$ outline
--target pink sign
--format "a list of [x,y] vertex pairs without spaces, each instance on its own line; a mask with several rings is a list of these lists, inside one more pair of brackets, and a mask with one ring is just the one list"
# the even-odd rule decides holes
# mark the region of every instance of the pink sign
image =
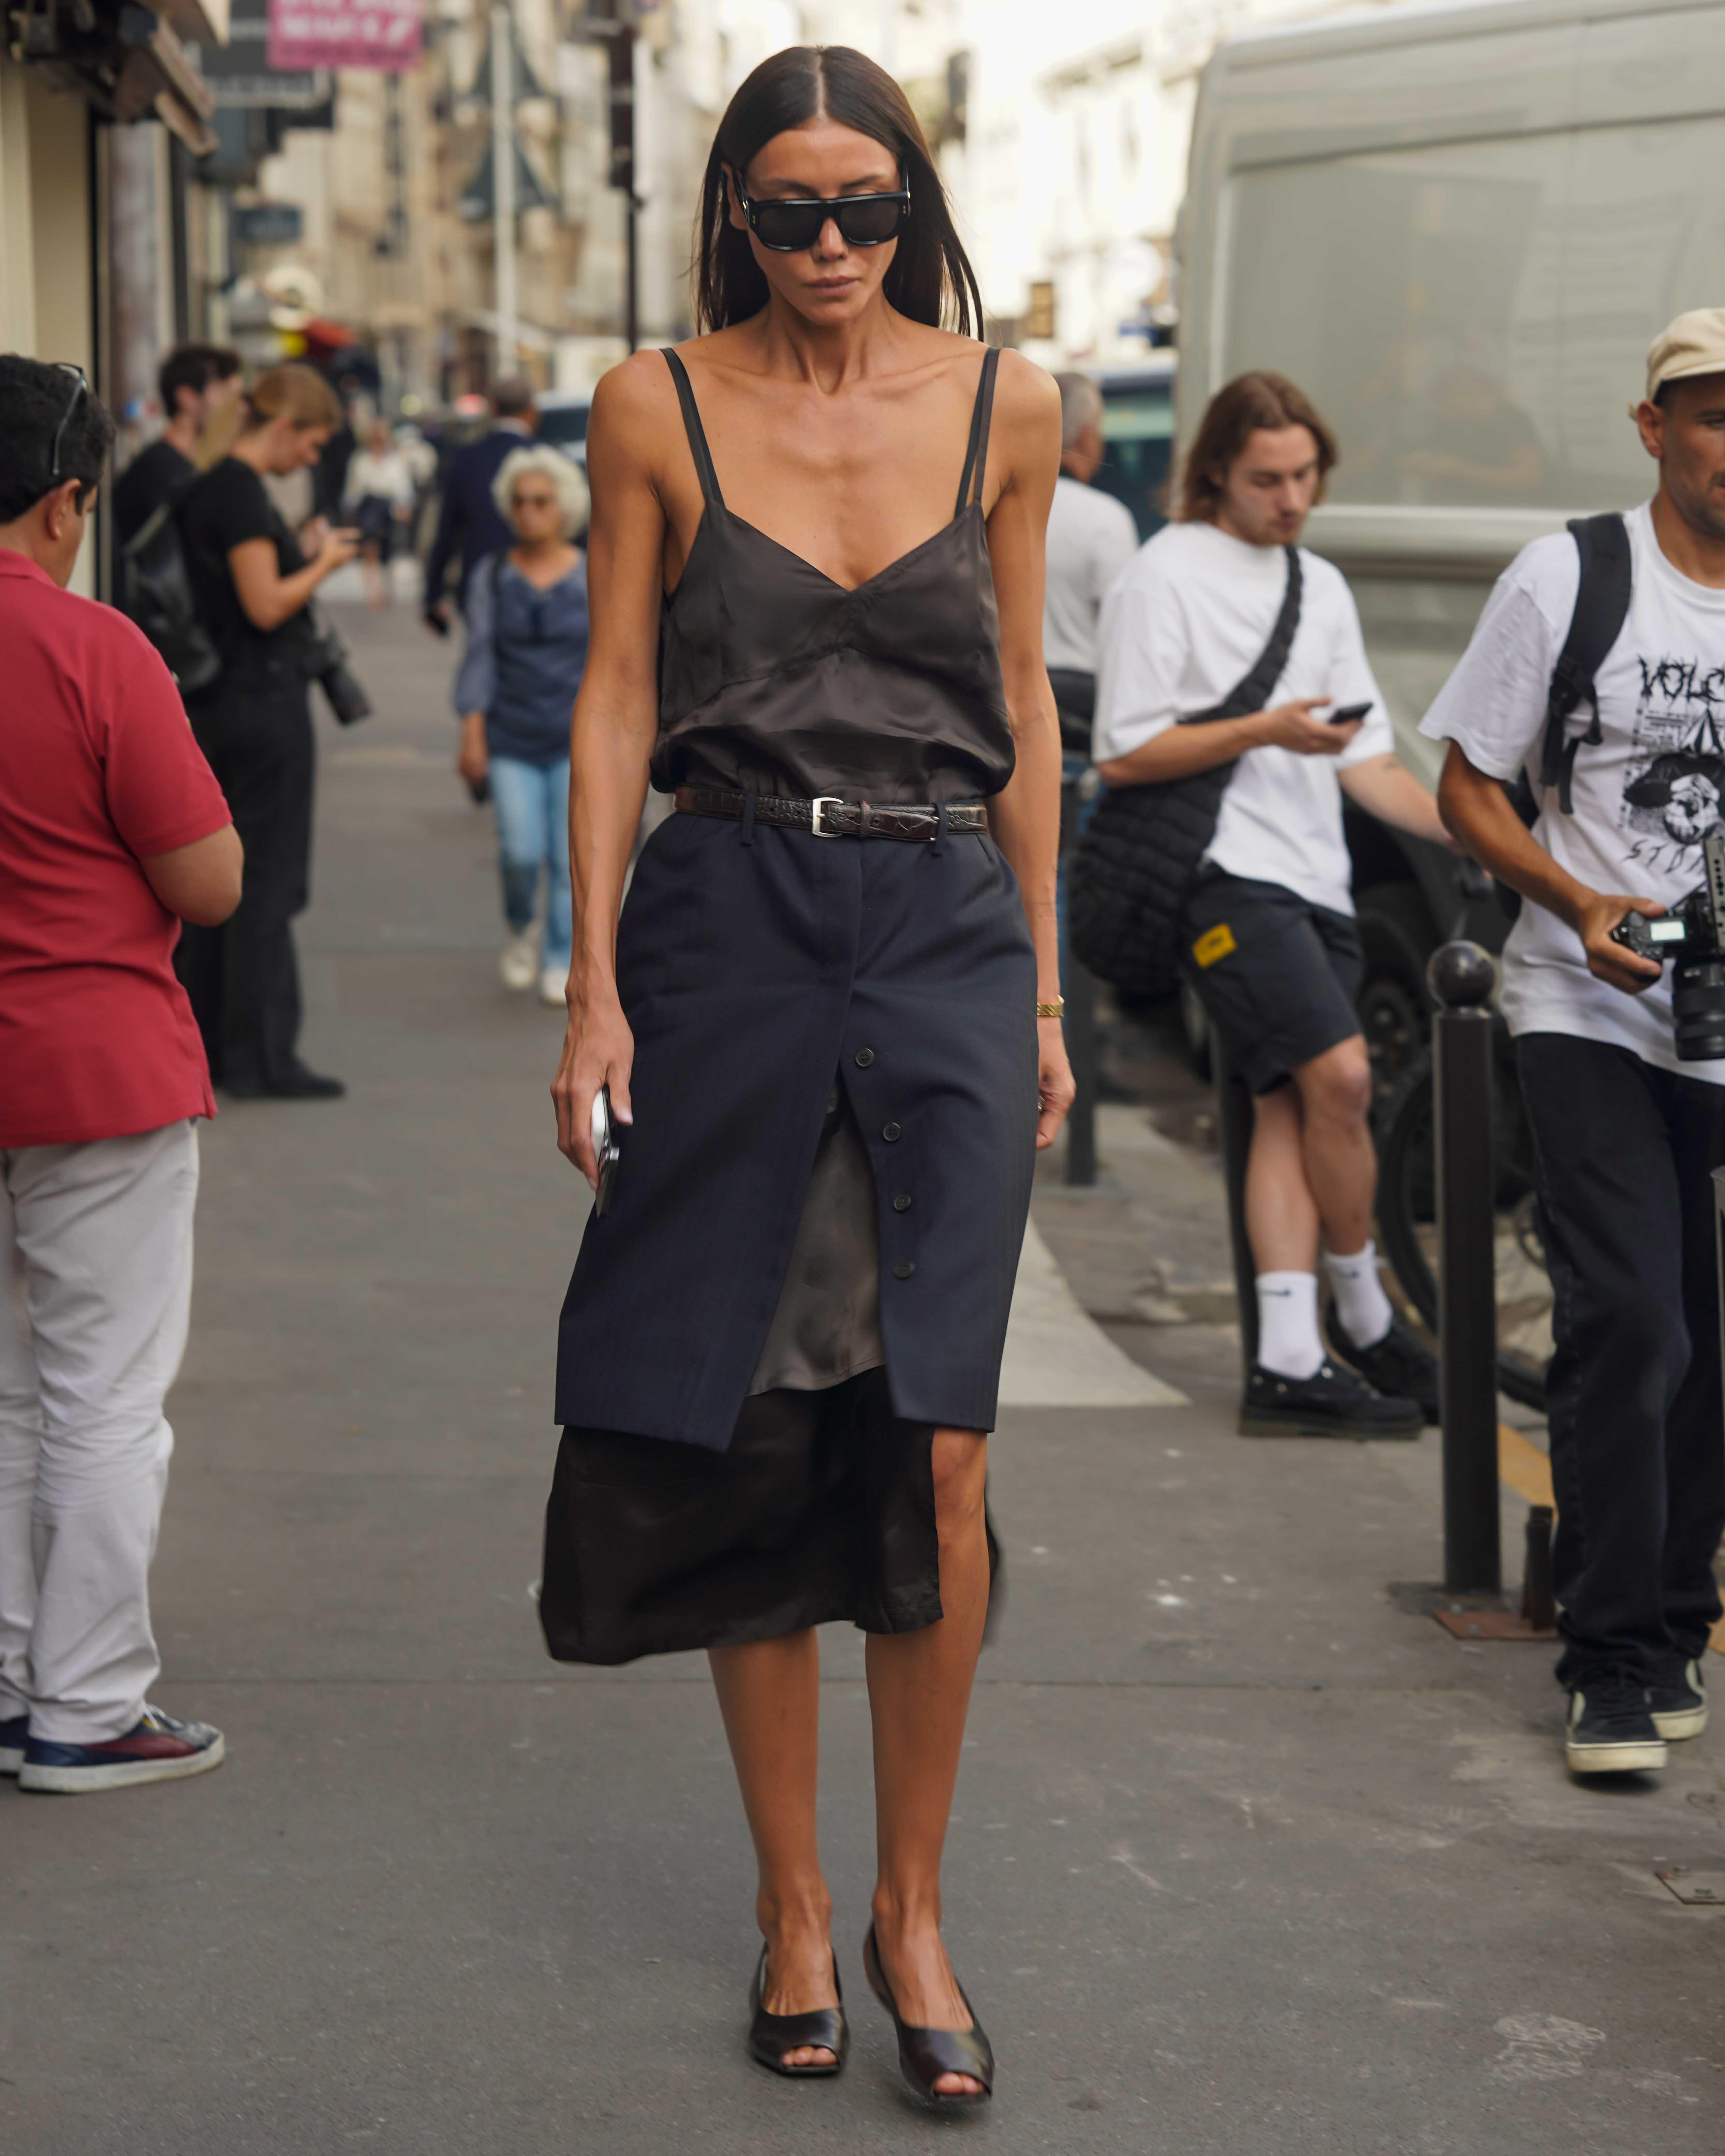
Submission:
[[420,53],[424,0],[270,0],[268,59],[270,69],[291,72],[337,68],[398,73],[415,65]]

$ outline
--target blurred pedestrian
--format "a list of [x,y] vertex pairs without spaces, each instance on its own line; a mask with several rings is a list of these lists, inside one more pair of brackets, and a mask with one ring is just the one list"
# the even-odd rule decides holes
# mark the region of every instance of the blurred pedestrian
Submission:
[[[1337,455],[1334,437],[1298,386],[1266,370],[1240,376],[1211,398],[1187,454],[1176,518],[1142,547],[1105,602],[1094,746],[1098,770],[1111,792],[1084,840],[1087,863],[1136,843],[1141,868],[1154,878],[1159,927],[1254,1100],[1245,1209],[1255,1274],[1259,1345],[1240,1408],[1241,1433],[1412,1436],[1438,1412],[1433,1358],[1394,1319],[1372,1238],[1377,1168],[1370,1129],[1371,1067],[1355,1004],[1363,967],[1342,801],[1428,840],[1448,843],[1430,793],[1396,760],[1388,713],[1371,672],[1352,594],[1335,567],[1297,543]],[[1326,1320],[1319,1310],[1320,1249],[1333,1297]]]
[[[1096,382],[1080,372],[1064,372],[1055,376],[1061,399],[1062,458],[1048,522],[1044,619],[1044,654],[1061,726],[1063,787],[1069,798],[1065,824],[1069,844],[1087,823],[1100,788],[1091,770],[1091,742],[1095,703],[1098,624],[1103,599],[1138,550],[1137,527],[1126,506],[1091,484],[1104,460],[1103,399]],[[1064,860],[1059,885],[1059,915],[1064,952],[1065,880]]]
[[455,568],[458,605],[465,613],[469,587],[479,561],[507,550],[513,536],[494,499],[493,485],[504,460],[532,437],[537,418],[531,388],[525,380],[511,377],[497,382],[490,394],[494,424],[484,437],[455,451],[445,471],[437,526],[425,566],[423,606],[426,624],[439,634],[449,634],[449,616],[446,588],[451,567]]
[[333,390],[313,368],[292,362],[264,372],[245,394],[242,426],[231,453],[190,488],[177,512],[194,597],[221,658],[221,673],[191,704],[193,727],[226,793],[247,853],[246,886],[241,905],[225,925],[187,932],[181,965],[216,1081],[236,1097],[323,1098],[341,1094],[341,1081],[309,1070],[296,1053],[302,1011],[290,921],[308,903],[314,772],[309,680],[320,668],[305,610],[318,586],[357,550],[353,531],[311,527],[316,549],[310,559],[265,493],[264,475],[290,473],[314,464],[341,412]]
[[[698,292],[706,336],[629,359],[598,385],[589,438],[594,646],[576,711],[572,784],[576,934],[566,1046],[553,1088],[561,1149],[594,1182],[593,1103],[606,1088],[622,1155],[588,1226],[562,1318],[557,1411],[565,1426],[548,1520],[541,1615],[554,1656],[595,1664],[706,1647],[760,1866],[749,2054],[774,2072],[835,2074],[848,2044],[815,1831],[819,1623],[847,1619],[867,1630],[879,1864],[864,1968],[896,2025],[901,2071],[919,2097],[952,2107],[988,2097],[993,2056],[954,1975],[939,1933],[941,1855],[992,1581],[985,1456],[1036,1147],[1052,1144],[1073,1092],[1061,1035],[1054,915],[1060,740],[1041,651],[1042,538],[1059,459],[1058,397],[1028,361],[971,341],[983,311],[932,155],[900,85],[854,50],[785,49],[745,80],[721,121],[704,180]],[[678,809],[648,840],[619,911],[649,772]]]
[[115,486],[112,506],[116,542],[122,547],[134,538],[157,511],[170,504],[197,475],[198,446],[213,422],[232,405],[241,389],[241,356],[230,346],[185,343],[171,351],[160,366],[157,385],[167,423],[161,434],[131,459]]
[[221,1732],[166,1715],[146,1698],[161,1667],[151,1624],[147,1585],[173,1440],[162,1409],[187,1337],[198,1159],[196,1119],[214,1111],[197,1028],[170,961],[180,921],[218,924],[239,898],[242,850],[220,790],[189,731],[171,675],[141,633],[120,613],[67,592],[114,429],[77,369],[6,356],[0,368],[0,649],[5,653],[7,723],[0,726],[0,1769],[35,1791],[83,1792],[191,1775],[221,1763]]
[[[1717,963],[1679,962],[1687,995],[1662,968],[1661,947],[1628,949],[1615,936],[1629,915],[1665,916],[1709,876],[1708,844],[1725,830],[1719,706],[1725,672],[1725,307],[1683,314],[1653,341],[1635,424],[1658,475],[1651,501],[1532,542],[1499,578],[1463,656],[1420,729],[1449,744],[1439,798],[1459,840],[1524,901],[1503,951],[1502,996],[1538,1157],[1543,1245],[1553,1290],[1554,1350],[1546,1386],[1558,1521],[1553,1554],[1569,1768],[1583,1774],[1662,1768],[1669,1741],[1699,1736],[1707,1722],[1702,1669],[1722,1604],[1714,1567],[1725,1515],[1714,1176],[1725,1163],[1725,1029]],[[1528,829],[1510,793],[1525,770],[1537,783]]]
[[358,531],[367,606],[373,611],[385,610],[393,600],[390,570],[398,536],[406,534],[413,511],[415,485],[412,465],[405,450],[394,442],[387,421],[374,418],[367,430],[365,446],[352,456],[347,468],[342,509],[347,524]]
[[[518,992],[538,983],[542,1001],[563,1007],[571,959],[568,807],[571,712],[588,657],[589,620],[584,559],[572,536],[585,529],[588,507],[586,481],[578,467],[549,447],[517,449],[506,459],[493,484],[496,504],[515,533],[515,545],[481,562],[469,588],[466,649],[455,686],[455,709],[462,721],[457,769],[473,788],[489,778],[498,835],[504,914],[510,932],[500,960],[503,983]],[[547,886],[542,942],[536,927],[541,869]]]

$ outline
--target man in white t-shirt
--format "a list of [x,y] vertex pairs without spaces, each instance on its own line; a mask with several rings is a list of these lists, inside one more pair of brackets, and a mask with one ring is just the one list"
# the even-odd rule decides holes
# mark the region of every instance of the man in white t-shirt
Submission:
[[1543,1224],[1554,1295],[1554,1353],[1548,1381],[1552,1463],[1558,1516],[1554,1565],[1563,1647],[1557,1673],[1571,1696],[1565,1752],[1577,1772],[1662,1766],[1666,1740],[1698,1734],[1706,1722],[1699,1661],[1722,1607],[1712,1568],[1725,1518],[1725,1461],[1711,1171],[1725,1163],[1725,1061],[1682,1060],[1674,1043],[1671,976],[1611,939],[1627,911],[1660,915],[1701,880],[1703,841],[1720,828],[1725,766],[1725,308],[1681,316],[1651,346],[1645,397],[1633,415],[1660,478],[1653,500],[1628,513],[1630,609],[1594,676],[1598,727],[1586,703],[1570,717],[1572,813],[1544,788],[1537,822],[1525,829],[1503,786],[1542,764],[1549,682],[1578,610],[1580,554],[1568,533],[1533,542],[1498,581],[1466,653],[1421,729],[1450,743],[1439,798],[1450,829],[1524,904],[1504,952],[1502,993],[1539,1158]]
[[[1372,814],[1424,838],[1445,838],[1432,798],[1395,760],[1389,719],[1367,660],[1354,604],[1339,571],[1295,544],[1337,454],[1332,435],[1301,392],[1278,374],[1243,375],[1212,398],[1183,468],[1177,520],[1150,539],[1111,592],[1104,608],[1094,756],[1110,787],[1169,782],[1229,767],[1213,834],[1183,903],[1180,962],[1255,1099],[1245,1204],[1256,1276],[1260,1345],[1241,1410],[1241,1431],[1414,1436],[1437,1409],[1433,1360],[1394,1322],[1371,1237],[1377,1170],[1368,1124],[1372,1075],[1353,1003],[1363,966],[1342,818],[1342,793]],[[1301,583],[1297,624],[1263,707],[1240,716],[1208,716],[1271,659],[1296,562]],[[1327,1322],[1332,1363],[1320,1332],[1317,1269],[1321,1236],[1335,1301]]]
[[1125,505],[1091,484],[1103,461],[1102,398],[1096,382],[1079,372],[1065,372],[1055,376],[1062,402],[1062,455],[1047,528],[1044,635],[1045,660],[1061,716],[1063,749],[1087,764],[1095,693],[1099,615],[1106,593],[1138,550],[1137,526]]

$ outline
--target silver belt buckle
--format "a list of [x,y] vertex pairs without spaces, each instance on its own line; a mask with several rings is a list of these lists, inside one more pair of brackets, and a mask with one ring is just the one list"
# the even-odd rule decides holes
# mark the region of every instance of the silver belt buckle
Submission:
[[811,802],[811,834],[818,838],[837,839],[845,834],[836,829],[825,829],[822,824],[822,810],[829,807],[836,810],[845,806],[841,797],[817,797]]

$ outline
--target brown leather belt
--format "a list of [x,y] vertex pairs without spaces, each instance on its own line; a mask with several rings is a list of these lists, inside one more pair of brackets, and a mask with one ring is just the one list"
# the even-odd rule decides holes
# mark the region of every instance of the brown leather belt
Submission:
[[[939,835],[942,815],[932,804],[903,804],[887,807],[849,803],[834,796],[802,800],[695,787],[679,787],[673,798],[677,812],[742,820],[752,797],[754,821],[761,824],[804,829],[820,838],[882,838],[932,844]],[[981,803],[950,805],[944,809],[945,830],[950,834],[978,834],[987,830],[987,809]]]

